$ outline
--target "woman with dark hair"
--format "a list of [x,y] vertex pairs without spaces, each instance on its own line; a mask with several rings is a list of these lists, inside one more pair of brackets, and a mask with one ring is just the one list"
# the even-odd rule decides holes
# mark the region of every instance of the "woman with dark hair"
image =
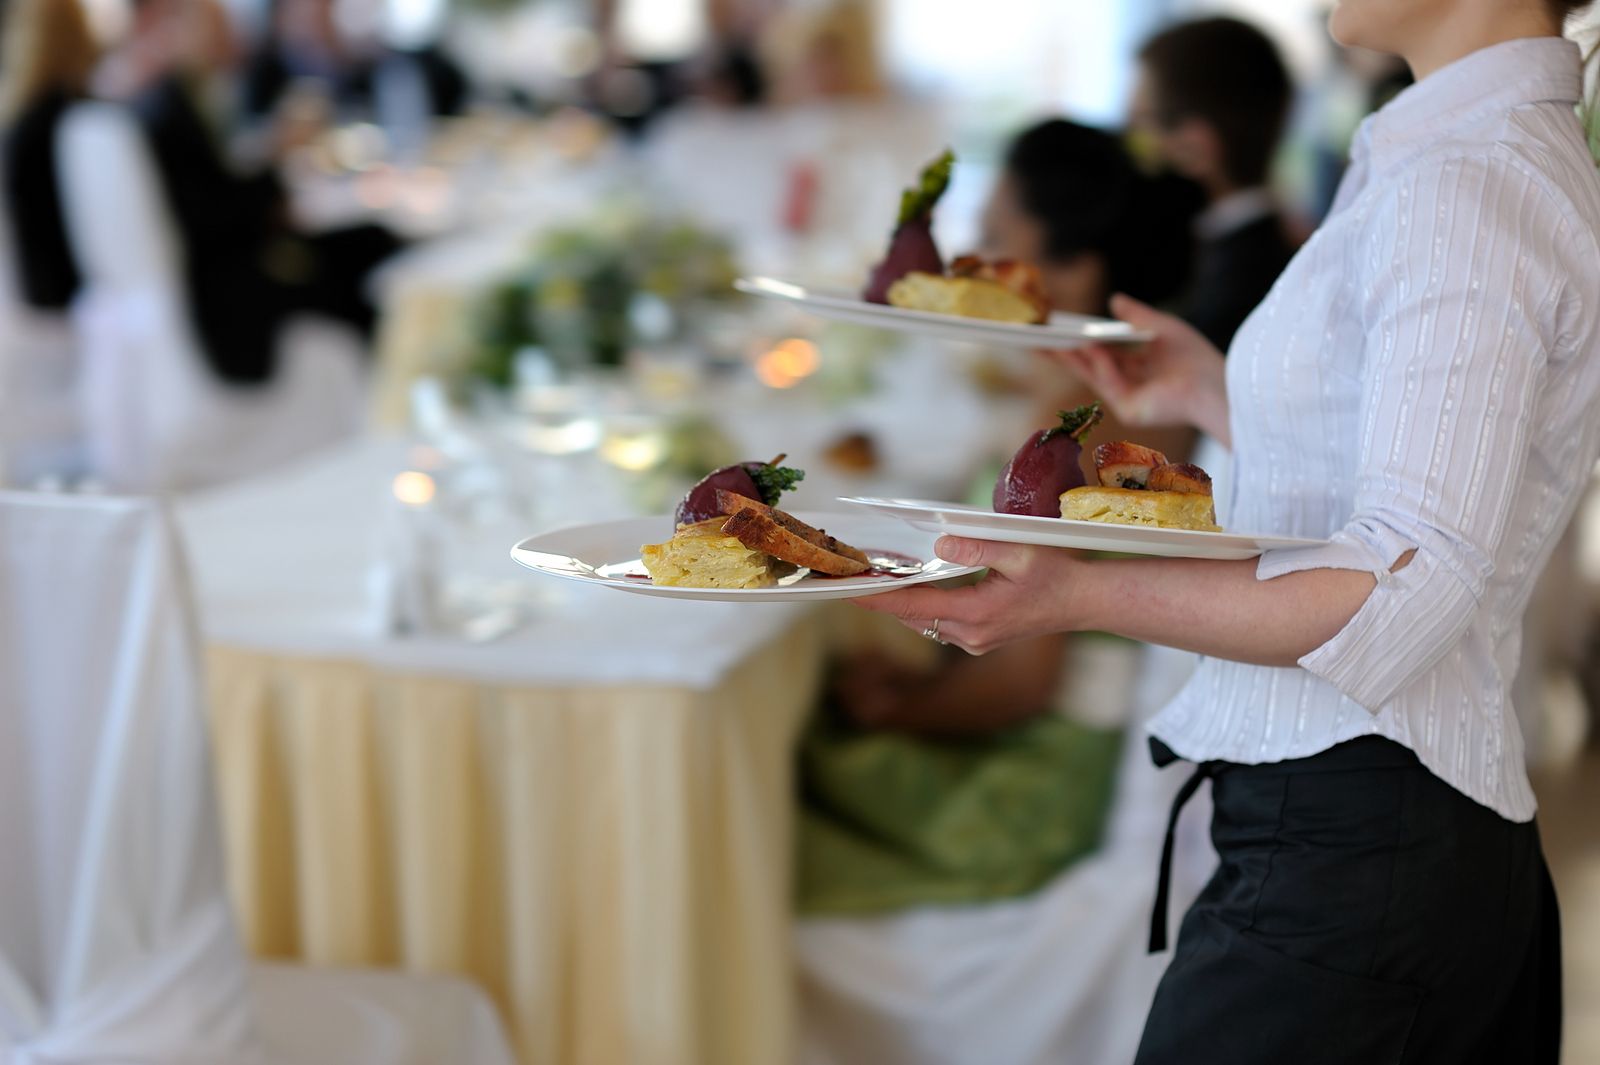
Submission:
[[[865,632],[835,676],[828,704],[802,742],[798,905],[802,916],[835,919],[801,926],[799,943],[808,1016],[805,1036],[823,1060],[925,1061],[938,1043],[941,1061],[969,1061],[1008,1060],[1114,1061],[1134,1050],[1124,1024],[1062,1026],[1047,1005],[1100,1013],[1095,995],[1066,978],[1022,1001],[994,1002],[1055,964],[1001,903],[1033,907],[1033,919],[1058,927],[1080,927],[1090,911],[1096,930],[1083,936],[1087,958],[1102,942],[1110,955],[1140,922],[1140,893],[1122,891],[1117,906],[1084,907],[1108,876],[1116,877],[1138,809],[1166,802],[1153,771],[1128,762],[1121,743],[1128,718],[1141,711],[1133,693],[1143,651],[1128,641],[1047,634],[980,659],[919,644],[925,659],[872,646]],[[1036,263],[1056,308],[1103,315],[1112,291],[1131,288],[1151,300],[1167,299],[1187,277],[1191,196],[1174,195],[1137,172],[1116,137],[1058,119],[1025,130],[1013,145],[984,213],[984,253]],[[1151,993],[1157,973],[1131,954],[1104,977],[1134,999]],[[1088,398],[1063,393],[1039,418],[1053,420],[1056,407]],[[957,986],[963,994],[919,996],[910,989]],[[858,977],[863,964],[884,977],[867,988]],[[1085,858],[1093,865],[1077,880],[1072,875]]]
[[[1107,132],[1062,119],[1049,119],[1022,132],[1007,149],[1003,170],[983,211],[983,246],[988,257],[1032,262],[1039,270],[1046,292],[1055,310],[1098,316],[1108,315],[1112,295],[1121,292],[1156,306],[1168,304],[1189,287],[1196,251],[1192,223],[1205,204],[1203,190],[1185,179],[1169,176],[1149,177],[1139,170],[1120,140]],[[1095,396],[1082,382],[1039,382],[1044,401],[1037,416],[1042,424],[1054,424],[1054,412],[1090,402]],[[1176,461],[1188,457],[1196,435],[1186,426],[1145,433],[1148,443]],[[1096,435],[1103,439],[1120,439],[1128,433],[1113,415]]]
[[[1328,538],[1326,543],[1234,562],[1175,559],[1089,560],[1055,550],[944,538],[941,557],[988,568],[980,585],[955,591],[909,589],[861,602],[977,654],[1049,632],[1109,631],[1206,655],[1191,682],[1150,725],[1154,760],[1197,763],[1178,803],[1209,777],[1219,869],[1187,916],[1146,1025],[1138,1065],[1177,1063],[1557,1063],[1561,1028],[1560,927],[1510,691],[1527,601],[1600,456],[1600,181],[1579,114],[1584,72],[1579,48],[1561,37],[1563,18],[1587,5],[1566,0],[1341,0],[1330,21],[1340,42],[1403,56],[1418,80],[1364,123],[1332,212],[1222,354],[1189,325],[1128,299],[1113,303],[1118,315],[1157,335],[1136,354],[1095,347],[1061,356],[1133,424],[1195,424],[1233,445],[1234,523],[1250,532]],[[1167,942],[1164,893],[1150,929],[1153,951]]]
[[1009,147],[1002,174],[984,209],[984,245],[990,255],[1034,263],[1040,270],[1048,296],[1056,309],[1088,314],[1105,314],[1115,292],[1138,293],[1141,300],[1160,306],[1176,295],[1188,280],[1193,243],[1189,225],[1203,204],[1199,187],[1177,180],[1146,178],[1134,165],[1119,140],[1105,132],[1062,119],[1053,119],[1024,130]]

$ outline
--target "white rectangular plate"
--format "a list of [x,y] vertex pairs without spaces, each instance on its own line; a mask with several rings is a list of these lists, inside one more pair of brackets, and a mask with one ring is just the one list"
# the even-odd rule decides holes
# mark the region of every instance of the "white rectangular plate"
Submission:
[[901,308],[867,302],[855,294],[835,289],[810,287],[766,277],[747,277],[735,281],[736,290],[754,296],[787,301],[820,317],[905,332],[918,333],[953,341],[1023,349],[1075,347],[1089,341],[1105,343],[1135,343],[1151,339],[1153,335],[1116,320],[1057,312],[1045,323],[1036,325],[1001,322]]
[[803,570],[768,589],[712,589],[656,586],[649,580],[639,558],[641,545],[662,542],[671,537],[674,526],[671,516],[629,519],[571,527],[523,540],[510,550],[513,561],[538,572],[636,594],[691,600],[737,602],[787,602],[859,598],[913,585],[950,579],[976,572],[976,568],[957,566],[935,558],[932,548],[935,536],[888,518],[857,513],[803,513],[795,516],[874,556],[885,551],[920,561],[910,575],[821,578]]
[[1328,541],[1307,538],[1158,528],[999,513],[968,506],[918,500],[848,497],[839,501],[896,517],[922,532],[982,540],[1153,556],[1232,560],[1253,558],[1270,549],[1322,546]]

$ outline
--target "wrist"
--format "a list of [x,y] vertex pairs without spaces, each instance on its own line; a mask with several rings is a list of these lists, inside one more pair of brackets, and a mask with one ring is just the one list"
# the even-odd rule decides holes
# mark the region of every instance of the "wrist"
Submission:
[[1073,556],[1065,579],[1057,586],[1068,590],[1067,594],[1052,598],[1053,615],[1042,629],[1047,632],[1072,633],[1091,631],[1105,631],[1109,618],[1108,604],[1110,599],[1106,591],[1112,569],[1107,560],[1080,556],[1075,552],[1068,552]]

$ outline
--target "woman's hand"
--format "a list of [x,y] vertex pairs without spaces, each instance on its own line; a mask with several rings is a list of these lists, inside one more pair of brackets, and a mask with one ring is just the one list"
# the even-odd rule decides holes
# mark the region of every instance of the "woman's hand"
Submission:
[[1079,593],[1090,566],[1068,550],[971,540],[945,536],[934,547],[939,557],[955,564],[985,567],[990,571],[979,584],[954,589],[912,588],[857,600],[862,608],[893,615],[915,631],[929,630],[937,618],[940,638],[977,656],[1025,638],[1079,630],[1085,617]]
[[1082,348],[1047,353],[1049,357],[1076,372],[1102,398],[1119,421],[1131,426],[1149,427],[1194,426],[1226,443],[1230,440],[1223,355],[1204,336],[1183,321],[1120,294],[1110,303],[1114,316],[1137,328],[1155,333],[1155,338],[1141,346],[1093,344]]
[[[1057,632],[1100,631],[1234,661],[1274,667],[1294,667],[1303,656],[1326,644],[1351,620],[1376,586],[1376,576],[1364,570],[1315,569],[1259,581],[1256,560],[1203,560],[1186,558],[1086,559],[1069,550],[943,537],[934,546],[939,557],[958,564],[988,567],[989,573],[979,584],[950,590],[914,587],[856,601],[864,608],[890,614],[915,631],[926,632],[937,618],[939,638],[978,656],[1021,639]],[[1397,572],[1410,560],[1406,555],[1394,567]]]

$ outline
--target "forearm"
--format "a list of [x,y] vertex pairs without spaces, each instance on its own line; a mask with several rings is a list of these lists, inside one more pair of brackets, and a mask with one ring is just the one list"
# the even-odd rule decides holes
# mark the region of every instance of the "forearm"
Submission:
[[1183,559],[1105,560],[1084,565],[1082,584],[1073,593],[1068,622],[1070,628],[1110,632],[1140,641],[1170,646],[1213,657],[1267,666],[1289,667],[1336,635],[1353,617],[1377,585],[1372,573],[1331,569],[1305,571],[1262,582],[1255,577],[1256,560],[1218,561]]

